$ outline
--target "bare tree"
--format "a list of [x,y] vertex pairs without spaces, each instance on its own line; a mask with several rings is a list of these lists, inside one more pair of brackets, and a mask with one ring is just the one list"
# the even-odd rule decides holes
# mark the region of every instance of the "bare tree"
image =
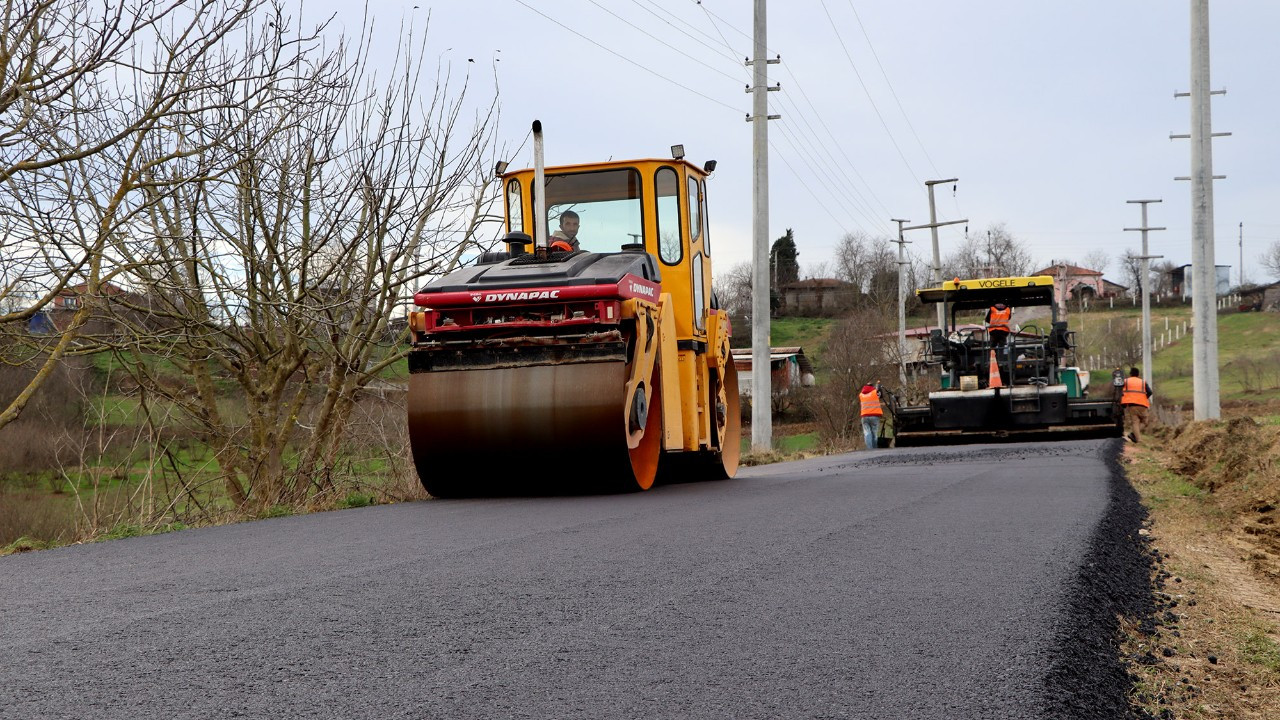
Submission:
[[897,340],[890,314],[874,307],[857,311],[837,324],[833,329],[825,351],[818,385],[806,397],[807,410],[814,417],[820,435],[825,442],[836,447],[849,445],[861,433],[857,425],[860,416],[858,393],[863,384],[882,382],[887,386],[897,384]]
[[1269,271],[1272,277],[1280,279],[1280,241],[1274,241],[1259,258],[1261,265]]
[[1164,261],[1152,263],[1150,267],[1150,275],[1151,291],[1153,295],[1168,295],[1173,293],[1173,274],[1177,267],[1173,262],[1168,260]]
[[[261,23],[254,20],[267,5],[263,0],[144,0],[98,4],[83,0],[18,0],[8,3],[0,24],[4,72],[0,85],[0,300],[0,331],[24,351],[4,358],[8,362],[38,362],[39,370],[16,396],[0,398],[0,429],[15,419],[69,351],[105,300],[106,291],[129,267],[112,259],[112,245],[129,234],[150,206],[204,171],[191,161],[220,149],[250,113],[289,102],[288,83],[298,61],[301,38],[286,39],[275,7]],[[27,331],[28,322],[74,285],[74,294],[55,332],[35,339]],[[212,124],[213,116],[224,112],[230,102],[243,111],[238,122]],[[228,52],[228,42],[238,43],[240,54]]]
[[1131,250],[1126,250],[1121,258],[1121,263],[1126,281],[1135,295],[1140,295],[1144,286],[1150,279],[1142,277],[1142,261],[1140,258],[1140,254]]
[[1075,350],[1077,357],[1095,357],[1114,368],[1126,368],[1140,363],[1142,355],[1142,342],[1141,323],[1136,319],[1114,318],[1106,320],[1105,325],[1100,322],[1091,326],[1089,332],[1084,332],[1077,336],[1078,345]]
[[850,284],[860,292],[866,286],[870,273],[868,259],[871,252],[872,241],[870,236],[862,232],[846,233],[837,244],[833,259],[835,277]]
[[1100,272],[1105,273],[1111,261],[1111,256],[1105,249],[1095,249],[1085,254],[1083,261],[1083,267]]
[[850,233],[842,237],[836,248],[834,260],[834,270],[836,277],[852,285],[859,305],[869,304],[878,306],[897,303],[897,250],[888,237],[873,237],[864,233]]
[[968,234],[963,244],[943,258],[944,277],[976,278],[981,277],[1022,276],[1032,271],[1032,258],[1024,242],[1018,239],[1009,231],[1004,223],[995,223],[985,230]]
[[722,307],[732,316],[750,316],[752,307],[752,290],[753,274],[751,262],[741,262],[730,267],[715,279],[715,290]]
[[[281,117],[254,114],[241,123],[242,110],[230,107],[219,123],[237,125],[224,156],[198,159],[205,176],[154,200],[146,214],[149,230],[113,246],[145,293],[144,307],[116,302],[118,322],[131,322],[129,342],[115,345],[138,385],[180,408],[192,430],[215,450],[227,495],[237,505],[261,507],[298,502],[331,488],[349,420],[361,394],[406,355],[405,330],[391,327],[406,298],[427,275],[448,272],[495,240],[482,234],[492,202],[493,137],[497,116],[496,98],[467,114],[467,80],[456,81],[445,71],[423,78],[426,35],[404,35],[389,82],[376,79],[367,50],[375,40],[369,32],[312,61],[293,80],[298,93]],[[227,387],[244,400],[242,410],[230,411],[224,404]],[[149,359],[163,357],[180,372],[164,374]],[[132,321],[143,310],[150,323]]]

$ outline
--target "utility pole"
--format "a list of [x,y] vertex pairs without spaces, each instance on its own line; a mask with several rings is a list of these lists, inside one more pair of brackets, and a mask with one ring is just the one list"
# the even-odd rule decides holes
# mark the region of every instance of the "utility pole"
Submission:
[[898,244],[898,320],[899,327],[898,336],[900,375],[900,386],[906,386],[906,349],[905,326],[905,265],[909,264],[905,259],[905,245],[910,243],[904,239],[904,223],[910,221],[903,219],[893,219],[898,225],[898,239],[894,242]]
[[766,0],[754,0],[754,38],[753,59],[745,61],[753,70],[753,85],[746,90],[753,94],[753,111],[746,119],[753,124],[753,239],[752,350],[752,378],[751,385],[752,407],[752,451],[767,452],[772,450],[772,415],[770,364],[770,255],[768,241],[768,140],[767,121],[781,116],[768,114],[767,92],[778,88],[769,88],[767,82],[767,66],[781,61],[766,59]]
[[986,269],[987,277],[997,277],[997,268],[994,261],[994,255],[992,241],[992,234],[991,230],[987,230],[987,246],[988,262]]
[[[943,281],[941,274],[941,262],[937,228],[942,226],[968,222],[967,219],[938,223],[937,219],[934,192],[934,186],[940,184],[955,183],[959,179],[954,178],[943,180],[930,180],[925,183],[928,191],[930,215],[930,224],[918,226],[909,229],[927,227],[932,230],[933,279],[933,287],[939,287]],[[944,303],[937,303],[938,327],[945,331],[945,316]]]
[[1167,229],[1163,227],[1148,227],[1148,204],[1162,202],[1159,198],[1154,200],[1130,200],[1126,202],[1141,204],[1142,224],[1140,228],[1125,228],[1126,231],[1142,231],[1141,277],[1142,309],[1142,373],[1144,378],[1148,383],[1152,382],[1152,344],[1150,306],[1150,259],[1164,257],[1160,255],[1150,255],[1148,249],[1148,231]]
[[1212,138],[1231,134],[1212,132],[1210,101],[1212,96],[1226,91],[1210,91],[1210,69],[1208,0],[1191,0],[1191,38],[1190,45],[1191,87],[1189,93],[1175,93],[1175,97],[1189,97],[1191,101],[1191,125],[1189,134],[1169,136],[1191,140],[1191,176],[1175,178],[1191,181],[1192,229],[1192,305],[1195,330],[1193,337],[1193,395],[1195,420],[1216,419],[1220,417],[1216,281],[1213,221],[1213,180],[1223,178],[1212,173]]
[[1243,222],[1239,222],[1239,245],[1240,261],[1239,284],[1242,289],[1245,283],[1243,255]]

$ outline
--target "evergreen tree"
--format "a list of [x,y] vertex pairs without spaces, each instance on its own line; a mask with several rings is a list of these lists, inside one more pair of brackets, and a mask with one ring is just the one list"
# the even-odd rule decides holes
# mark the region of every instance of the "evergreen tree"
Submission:
[[771,286],[775,293],[780,286],[798,281],[799,277],[798,254],[792,228],[788,228],[784,236],[775,241],[771,250]]

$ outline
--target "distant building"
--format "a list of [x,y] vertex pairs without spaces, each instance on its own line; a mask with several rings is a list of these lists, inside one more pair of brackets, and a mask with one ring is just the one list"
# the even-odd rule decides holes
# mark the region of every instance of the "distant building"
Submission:
[[1266,285],[1255,287],[1249,290],[1241,292],[1240,310],[1280,311],[1280,281]]
[[[1067,298],[1078,301],[1082,301],[1116,296],[1109,295],[1107,287],[1108,281],[1103,280],[1103,272],[1064,263],[1055,263],[1043,269],[1036,271],[1032,275],[1046,275],[1054,278],[1055,296],[1059,298]],[[1109,283],[1114,287],[1123,287],[1113,283]]]
[[1128,287],[1105,279],[1102,280],[1103,288],[1103,297],[1125,298],[1129,297],[1130,292]]
[[[1185,264],[1170,271],[1170,284],[1174,295],[1185,299],[1193,296],[1192,283],[1193,273],[1191,264]],[[1216,282],[1215,295],[1220,296],[1228,294],[1230,290],[1230,265],[1215,265]]]
[[833,278],[811,278],[781,285],[778,289],[780,304],[778,312],[783,315],[810,314],[834,314],[853,306],[858,291],[852,284]]
[[100,302],[101,312],[97,311],[80,330],[82,335],[112,335],[128,331],[127,324],[156,331],[169,324],[152,313],[152,299],[145,295],[132,292],[111,283],[102,283],[95,298],[88,297],[88,284],[82,283],[63,289],[39,315],[44,317],[37,321],[34,317],[28,325],[29,331],[36,334],[52,334],[61,332],[69,327],[76,312],[87,302],[94,300]]

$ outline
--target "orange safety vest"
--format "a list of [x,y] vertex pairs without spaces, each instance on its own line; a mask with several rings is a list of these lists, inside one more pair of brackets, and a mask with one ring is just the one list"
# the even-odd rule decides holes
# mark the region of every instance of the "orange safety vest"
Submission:
[[1012,309],[1007,307],[1003,310],[998,310],[993,307],[990,310],[990,320],[988,326],[988,331],[1000,331],[1009,332],[1010,329],[1008,323],[1011,317]]
[[1146,386],[1143,378],[1131,376],[1125,380],[1121,402],[1122,405],[1138,405],[1144,407],[1150,407],[1149,399],[1146,393]]
[[874,390],[868,393],[859,393],[859,397],[861,405],[861,416],[883,416],[881,405],[877,391]]

